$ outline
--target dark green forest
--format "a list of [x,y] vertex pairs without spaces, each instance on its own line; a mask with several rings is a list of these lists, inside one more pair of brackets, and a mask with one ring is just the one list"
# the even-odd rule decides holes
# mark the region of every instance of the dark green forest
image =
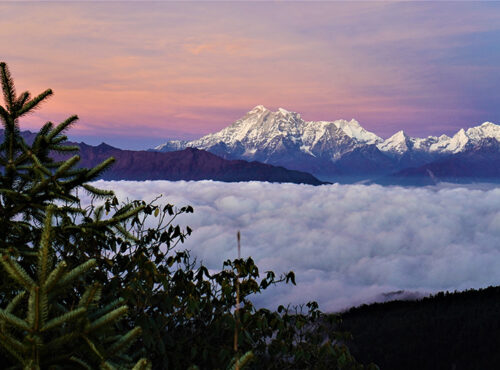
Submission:
[[488,369],[500,369],[500,287],[490,287],[485,289],[456,292],[439,293],[433,296],[414,301],[396,301],[366,305],[351,309],[342,314],[342,329],[350,331],[354,338],[348,343],[353,353],[361,362],[368,360],[377,363],[381,369],[453,369],[457,370]]

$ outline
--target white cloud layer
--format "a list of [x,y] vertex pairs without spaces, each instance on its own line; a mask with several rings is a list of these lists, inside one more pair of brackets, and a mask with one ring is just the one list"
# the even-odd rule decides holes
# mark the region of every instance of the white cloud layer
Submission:
[[248,182],[244,183],[147,181],[143,182],[108,182],[100,181],[95,184],[101,188],[113,188],[121,200],[126,198],[150,200],[159,194],[165,194],[163,199],[178,206],[193,205],[195,212],[180,219],[178,224],[191,226],[195,230],[184,246],[211,269],[220,269],[224,260],[236,257],[236,231],[242,231],[242,256],[252,256],[262,272],[272,269],[276,272],[296,271],[297,287],[283,286],[259,297],[254,301],[261,306],[274,307],[278,304],[297,304],[316,299],[324,311],[338,310],[363,303],[387,299],[385,293],[400,291],[426,294],[443,290],[460,290],[500,284],[500,188],[476,189],[463,187],[411,188],[353,185],[338,185],[318,186]]

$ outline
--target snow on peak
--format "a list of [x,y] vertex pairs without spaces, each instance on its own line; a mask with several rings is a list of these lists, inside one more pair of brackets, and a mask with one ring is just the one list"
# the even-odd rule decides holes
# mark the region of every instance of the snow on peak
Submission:
[[366,130],[355,120],[348,121],[344,120],[331,121],[304,121],[298,113],[279,107],[275,113],[261,105],[258,105],[248,112],[245,116],[218,132],[207,135],[197,140],[189,142],[187,146],[208,150],[214,147],[226,148],[220,149],[233,153],[244,153],[239,155],[249,159],[260,155],[259,160],[267,160],[262,157],[262,153],[279,153],[285,150],[294,150],[314,156],[329,155],[334,155],[358,145],[373,144],[383,141],[378,136]]
[[413,144],[415,140],[409,137],[405,134],[403,130],[401,130],[382,142],[377,145],[378,149],[385,152],[389,152],[402,154],[410,149],[408,145],[410,143]]
[[500,126],[490,122],[485,122],[479,126],[474,127],[470,128],[466,131],[466,135],[473,140],[480,140],[484,138],[494,138],[500,141]]
[[371,144],[382,142],[383,140],[375,134],[364,129],[355,119],[351,119],[351,121],[343,120],[337,120],[333,122],[337,128],[341,129],[346,135],[360,142]]
[[397,132],[390,138],[393,138],[395,140],[402,141],[407,139],[408,137],[403,130],[401,130]]
[[262,105],[257,105],[251,110],[246,114],[257,114],[270,111],[264,106]]
[[172,151],[181,150],[185,148],[188,142],[184,140],[172,140],[165,143],[159,145],[154,148],[155,150],[164,151]]
[[347,120],[341,119],[333,121],[304,121],[298,113],[279,107],[275,113],[262,105],[257,105],[244,116],[229,126],[218,132],[207,135],[197,140],[188,142],[180,141],[171,141],[154,148],[165,151],[182,149],[186,146],[207,149],[217,146],[239,153],[245,153],[249,155],[257,155],[263,151],[274,153],[278,152],[286,148],[315,156],[322,156],[325,152],[335,155],[351,148],[362,145],[376,145],[380,151],[398,156],[410,151],[441,154],[462,152],[471,143],[473,144],[485,138],[494,138],[500,142],[500,126],[490,122],[485,122],[480,125],[466,130],[462,129],[451,137],[445,135],[422,138],[409,137],[402,129],[384,141],[375,134],[364,129],[355,119]]
[[[440,147],[440,151],[447,152],[456,153],[462,151],[465,147],[469,140],[469,138],[466,133],[462,127],[452,138],[441,143]],[[436,147],[431,147],[431,151],[435,151],[434,148]]]
[[429,148],[431,152],[440,152],[457,153],[463,151],[469,143],[475,143],[486,138],[494,138],[500,142],[500,126],[490,122],[486,122],[478,126],[467,129],[468,130],[461,129],[454,135],[451,138],[445,135],[440,136],[438,141]]

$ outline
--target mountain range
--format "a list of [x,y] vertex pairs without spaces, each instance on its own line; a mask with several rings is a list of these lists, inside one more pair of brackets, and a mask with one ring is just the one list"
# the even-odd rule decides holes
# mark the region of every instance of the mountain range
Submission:
[[152,150],[166,152],[179,150],[190,147],[205,150],[226,159],[240,159],[256,161],[311,173],[321,179],[327,181],[349,182],[367,180],[384,183],[414,182],[419,183],[433,182],[439,180],[461,181],[468,180],[491,180],[500,179],[500,127],[490,121],[466,130],[462,129],[452,136],[443,135],[424,138],[414,138],[400,131],[385,140],[363,128],[356,120],[314,121],[304,121],[299,114],[280,108],[275,113],[260,104],[231,125],[218,132],[207,135],[192,141],[173,140],[158,146]]
[[[106,180],[212,180],[228,182],[249,181],[257,181],[303,183],[313,185],[324,184],[311,174],[257,162],[250,162],[242,160],[226,160],[206,151],[190,148],[186,148],[180,151],[165,153],[146,151],[122,150],[103,143],[97,146],[93,146],[83,143],[67,142],[67,144],[80,146],[79,154],[81,158],[78,166],[89,168],[93,167],[110,157],[115,157],[115,164],[102,174],[100,178]],[[32,144],[37,134],[29,131],[24,131],[20,134],[26,142]],[[52,155],[54,160],[63,160],[71,157],[74,153],[60,153]],[[3,141],[3,130],[0,129],[0,141]]]
[[[314,121],[304,121],[299,114],[281,108],[274,112],[260,105],[251,110],[243,117],[224,129],[192,141],[172,140],[147,151],[122,150],[103,143],[98,146],[91,146],[84,143],[72,143],[80,146],[81,166],[91,167],[108,157],[113,156],[116,160],[116,164],[101,177],[108,180],[195,180],[210,179],[220,181],[259,181],[303,183],[316,185],[332,181],[347,183],[357,182],[402,185],[430,185],[441,181],[460,182],[500,182],[500,126],[489,122],[467,129],[462,129],[452,136],[443,135],[424,138],[414,138],[400,131],[385,140],[363,128],[356,120]],[[34,140],[35,134],[25,130],[22,135],[27,142]],[[0,130],[0,138],[4,131]]]
[[323,183],[310,174],[285,168],[257,162],[250,162],[242,160],[226,160],[206,151],[193,148],[188,148],[178,151],[166,153],[143,151],[124,150],[112,147],[104,143],[97,146],[91,146],[84,143],[79,143],[81,160],[80,165],[89,168],[95,166],[111,156],[115,158],[115,164],[101,176],[102,179],[109,180],[203,180],[207,179],[228,182],[251,181],[286,182],[319,185]]

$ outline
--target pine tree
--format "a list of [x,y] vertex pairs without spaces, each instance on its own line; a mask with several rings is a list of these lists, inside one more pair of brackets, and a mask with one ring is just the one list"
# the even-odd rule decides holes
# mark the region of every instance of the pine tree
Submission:
[[[0,166],[3,170],[0,174],[0,252],[14,254],[22,259],[18,262],[26,268],[33,265],[29,259],[36,255],[36,245],[35,241],[39,240],[47,206],[57,203],[61,206],[54,210],[56,218],[54,248],[70,265],[77,264],[88,258],[95,250],[76,248],[86,241],[95,246],[105,238],[106,233],[121,233],[129,237],[120,225],[124,221],[134,217],[143,209],[129,204],[122,207],[104,220],[102,216],[103,209],[94,209],[94,214],[81,207],[77,194],[78,188],[86,191],[95,197],[106,201],[105,205],[108,211],[111,203],[118,204],[112,191],[98,189],[88,183],[96,178],[114,163],[114,158],[109,158],[94,168],[77,168],[80,157],[76,154],[67,159],[57,161],[53,159],[55,153],[75,153],[80,149],[76,146],[66,144],[67,138],[63,133],[77,121],[78,117],[74,115],[57,125],[47,122],[40,130],[32,143],[28,143],[23,139],[18,119],[32,112],[53,94],[50,88],[33,98],[27,90],[18,96],[9,69],[3,61],[0,65],[0,76],[5,106],[0,105],[0,116],[3,126],[3,141],[0,145]],[[4,279],[0,274],[0,303],[4,300],[12,297]]]
[[[69,270],[65,261],[55,263],[54,252],[51,246],[51,221],[55,206],[49,206],[37,255],[36,276],[32,275],[20,266],[13,255],[5,254],[0,255],[0,261],[10,278],[20,287],[16,296],[9,303],[5,309],[0,309],[0,345],[10,356],[19,367],[25,369],[58,368],[87,368],[116,369],[120,368],[149,369],[151,364],[142,358],[133,366],[131,357],[124,354],[140,334],[141,330],[137,327],[122,335],[117,334],[112,325],[127,313],[127,306],[119,299],[104,307],[99,307],[101,288],[99,283],[90,284],[81,296],[74,297],[73,284],[97,264],[93,258]],[[78,303],[73,305],[73,298],[77,298]]]

